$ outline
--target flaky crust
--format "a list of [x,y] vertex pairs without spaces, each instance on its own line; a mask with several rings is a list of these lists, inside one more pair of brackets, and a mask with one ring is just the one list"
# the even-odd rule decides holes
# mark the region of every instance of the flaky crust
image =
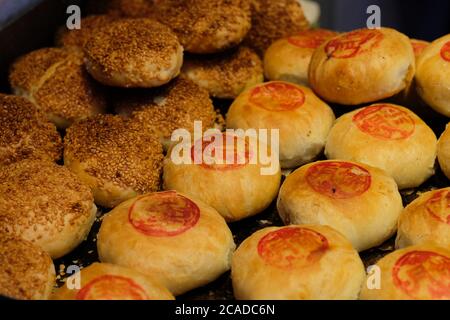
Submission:
[[[365,271],[361,259],[348,241],[338,232],[327,226],[300,225],[280,228],[272,227],[258,231],[244,241],[235,252],[232,261],[232,279],[235,298],[239,300],[304,300],[357,299],[365,276]],[[317,245],[310,239],[299,239],[297,243],[290,239],[279,239],[278,243],[272,245],[273,252],[266,252],[271,248],[261,249],[261,243],[273,232],[278,232],[297,228],[306,233],[322,237],[324,248],[319,249],[315,252],[306,251],[309,246]],[[272,262],[265,259],[265,254]],[[298,249],[290,248],[296,245]]]
[[[280,190],[277,203],[279,215],[286,224],[316,224],[327,225],[342,233],[352,243],[356,250],[363,251],[381,244],[395,234],[398,218],[403,209],[402,200],[397,188],[395,181],[382,170],[358,163],[352,163],[341,161],[321,161],[304,166],[289,175]],[[327,165],[339,166],[341,164],[350,164],[349,171],[341,174],[336,170],[326,183],[338,193],[342,190],[346,190],[350,194],[345,196],[327,194],[325,189],[323,193],[315,189],[318,185],[309,183],[311,169],[321,165],[325,169]],[[320,177],[315,177],[316,181],[320,184]],[[361,185],[368,189],[360,189]],[[364,181],[369,183],[364,186]]]
[[309,83],[316,93],[327,101],[347,105],[355,105],[373,102],[393,96],[406,88],[413,79],[415,70],[415,58],[413,49],[408,37],[395,30],[386,28],[372,30],[362,29],[342,34],[326,42],[316,50],[312,58],[309,70]]
[[[192,150],[191,147],[194,143],[184,141],[169,151],[164,161],[163,180],[163,189],[168,190],[176,190],[203,201],[214,208],[229,222],[236,221],[258,214],[268,207],[275,198],[280,185],[281,175],[279,163],[274,163],[275,173],[263,175],[261,169],[267,167],[258,160],[255,164],[249,163],[245,165],[235,167],[233,166],[224,168],[222,164],[214,169],[201,164],[173,163],[171,152],[178,152],[182,149]],[[254,157],[258,157],[254,150],[250,150]],[[265,149],[264,144],[260,143],[259,148]]]
[[450,118],[450,34],[443,37],[436,40],[424,50],[418,59],[417,64],[417,71],[415,76],[418,94],[426,103],[436,111]]
[[112,22],[99,29],[90,37],[85,46],[86,62],[86,68],[95,79],[104,84],[119,87],[153,87],[163,85],[179,74],[183,59],[183,49],[174,33],[167,27],[155,20],[142,18],[143,19],[124,19]]
[[[227,115],[227,128],[238,129],[279,129],[280,139],[280,162],[282,168],[293,168],[313,160],[324,149],[326,139],[335,119],[332,109],[315,95],[309,88],[283,82],[276,81],[258,85],[243,92],[232,104]],[[271,88],[275,88],[275,93],[268,89],[272,95],[273,99],[279,103],[296,103],[296,99],[304,99],[303,105],[291,110],[276,110],[277,105],[270,105],[277,102],[267,102],[261,107],[253,102],[252,97],[258,88]],[[290,100],[286,97],[291,93],[294,97]],[[294,94],[299,93],[300,97]]]
[[450,291],[448,285],[448,278],[450,266],[450,250],[430,244],[423,244],[394,251],[377,262],[376,266],[379,268],[376,276],[380,278],[380,287],[369,289],[367,285],[373,283],[375,274],[369,274],[367,280],[363,286],[360,298],[364,300],[448,300],[450,297]]
[[[325,149],[325,154],[328,159],[338,159],[361,162],[384,170],[395,179],[400,189],[417,187],[434,174],[434,166],[436,157],[437,141],[435,134],[419,117],[409,110],[400,106],[388,104],[377,104],[348,113],[339,118],[330,132]],[[386,113],[381,115],[386,116],[392,113],[393,118],[381,119],[368,114],[367,118],[361,119],[360,125],[366,127],[366,132],[361,130],[353,118],[363,110],[371,110],[380,106],[389,109]],[[392,134],[392,138],[383,138],[384,134]]]
[[[93,264],[81,270],[79,274],[76,274],[66,279],[65,284],[54,293],[51,298],[54,300],[174,300],[173,295],[153,277],[141,273],[135,270],[119,266],[106,263],[93,263]],[[73,285],[78,276],[80,280],[80,288],[69,288],[69,285]]]
[[47,120],[42,112],[41,112],[25,98],[0,94],[0,166],[6,165],[26,159],[39,159],[57,161],[61,158],[62,150],[62,143],[61,138],[54,125]]
[[309,23],[304,15],[303,10],[299,2],[295,0],[279,0],[275,1],[269,0],[251,0],[252,18],[252,26],[244,42],[247,45],[256,50],[258,54],[262,57],[266,49],[276,40],[292,35],[309,28]]
[[[130,215],[133,205],[138,198],[123,203],[110,212],[104,219],[98,235],[98,253],[101,261],[129,267],[158,278],[174,295],[178,295],[211,282],[230,268],[231,258],[235,246],[232,234],[222,217],[214,209],[199,201],[189,198],[199,210],[198,220],[182,233],[171,235],[147,235],[141,232],[131,224]],[[159,224],[162,228],[165,224]]]
[[102,90],[90,77],[84,68],[82,52],[57,48],[44,48],[32,52],[18,59],[13,65],[10,72],[9,79],[12,88],[15,93],[28,99],[46,114],[48,119],[61,129],[69,127],[74,121],[86,118],[104,112],[106,103]]
[[415,200],[407,206],[400,216],[396,244],[396,248],[403,248],[408,246],[426,243],[433,243],[439,246],[446,247],[450,247],[450,215],[448,215],[448,209],[447,204],[450,198],[450,188],[444,188],[427,192],[421,195]]
[[99,116],[78,122],[68,129],[64,143],[64,163],[69,168],[88,186],[92,189],[96,203],[102,206],[111,208],[126,200],[141,194],[158,190],[160,185],[160,178],[162,166],[163,154],[162,146],[155,135],[118,116],[106,115]]
[[292,36],[280,39],[271,44],[264,55],[264,69],[265,77],[270,80],[281,80],[296,83],[302,85],[308,85],[308,70],[311,59],[315,49],[328,39],[335,37],[338,33],[329,30],[321,29],[312,29],[299,32]]
[[56,259],[66,254],[72,250],[85,239],[95,219],[96,211],[92,194],[88,187],[82,184],[75,175],[66,168],[50,162],[35,160],[25,160],[20,162],[6,166],[0,169],[0,232],[21,237],[38,245],[48,252],[52,258]]
[[194,56],[187,57],[181,73],[201,87],[206,89],[212,97],[227,99],[235,99],[243,90],[264,81],[262,62],[256,53],[248,47],[241,46],[236,49],[226,52],[206,57]]
[[0,293],[2,296],[24,300],[43,300],[48,299],[55,283],[55,271],[53,262],[47,253],[37,246],[23,239],[0,233]]
[[159,21],[165,24],[173,30],[177,35],[181,43],[187,52],[199,54],[214,53],[219,52],[237,45],[242,41],[250,29],[251,25],[251,19],[248,0],[186,0],[182,1],[176,0],[164,0],[156,3],[155,8]]

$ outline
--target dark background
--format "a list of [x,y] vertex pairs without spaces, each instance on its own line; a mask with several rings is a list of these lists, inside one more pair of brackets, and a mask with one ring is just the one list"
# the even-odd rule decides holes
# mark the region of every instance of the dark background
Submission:
[[321,4],[322,13],[320,26],[341,31],[347,31],[366,26],[367,15],[366,11],[369,5],[377,5],[381,8],[382,26],[391,27],[395,28],[411,37],[431,41],[444,35],[450,33],[450,0],[314,0]]

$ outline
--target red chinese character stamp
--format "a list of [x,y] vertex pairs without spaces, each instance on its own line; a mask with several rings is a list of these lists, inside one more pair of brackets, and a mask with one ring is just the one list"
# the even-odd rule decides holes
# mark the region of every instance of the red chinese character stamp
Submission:
[[259,241],[257,250],[260,257],[268,264],[275,267],[284,269],[299,268],[317,262],[325,253],[329,247],[329,243],[325,236],[315,231],[306,228],[296,227],[287,227],[267,234]]
[[306,180],[310,187],[315,191],[335,199],[347,199],[359,196],[366,192],[371,187],[371,175],[366,169],[358,165],[346,162],[324,162],[311,166],[306,173]]
[[328,56],[333,58],[342,59],[352,58],[378,47],[384,36],[379,30],[371,29],[361,29],[340,36],[336,38],[329,41],[325,47],[325,51]]
[[148,300],[146,292],[137,284],[132,280],[126,277],[114,275],[105,275],[96,278],[80,289],[76,296],[76,300]]
[[406,139],[414,133],[415,129],[415,123],[411,116],[406,112],[394,106],[388,105],[375,105],[364,108],[353,117],[353,121],[360,130],[374,137],[389,140],[399,140]]
[[424,251],[411,251],[398,259],[392,271],[394,284],[410,297],[414,299],[421,299],[430,297],[433,299],[442,299],[446,300],[450,299],[450,258],[434,252]]
[[305,102],[305,93],[298,87],[289,83],[277,82],[272,82],[259,86],[253,89],[250,94],[249,102],[261,108],[271,111],[279,112],[286,111],[290,111],[301,107]]
[[168,191],[146,195],[138,198],[129,209],[128,217],[131,224],[135,229],[144,235],[158,237],[167,237],[179,235],[194,227],[198,223],[200,216],[200,209],[194,202],[181,195],[173,191]]

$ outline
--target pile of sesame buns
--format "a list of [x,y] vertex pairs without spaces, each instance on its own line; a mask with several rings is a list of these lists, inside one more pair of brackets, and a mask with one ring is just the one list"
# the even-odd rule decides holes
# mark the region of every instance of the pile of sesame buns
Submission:
[[[213,291],[216,281],[228,276],[234,299],[261,300],[450,299],[450,127],[436,126],[412,108],[420,105],[421,112],[435,111],[442,125],[450,115],[450,34],[432,42],[414,39],[391,28],[360,29],[347,32],[311,28],[298,0],[104,0],[87,2],[79,30],[56,29],[54,46],[35,50],[17,58],[9,70],[10,92],[0,93],[0,295],[14,299],[95,300],[171,300],[209,284]],[[76,263],[77,273],[57,274],[58,266],[66,258]],[[94,262],[82,265],[79,261],[91,241],[95,241]],[[368,270],[368,250],[382,252]],[[380,289],[373,285],[373,270],[379,270]],[[439,187],[430,187],[430,179],[440,179]]]

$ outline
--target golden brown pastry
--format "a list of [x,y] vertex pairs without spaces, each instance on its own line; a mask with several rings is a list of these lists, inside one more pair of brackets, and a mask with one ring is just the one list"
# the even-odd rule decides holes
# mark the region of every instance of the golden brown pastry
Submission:
[[400,106],[391,104],[376,104],[345,114],[337,120],[329,135],[325,149],[325,153],[328,159],[338,159],[361,162],[384,170],[395,179],[400,189],[417,187],[434,174],[434,166],[436,157],[437,141],[435,134],[421,119],[410,110]]
[[417,64],[417,71],[415,76],[417,89],[418,93],[423,100],[433,109],[446,117],[450,117],[450,34],[436,40],[424,50],[418,59]]
[[44,48],[32,52],[18,59],[11,68],[9,78],[12,89],[15,93],[28,99],[47,115],[48,119],[61,129],[69,127],[74,121],[105,112],[106,103],[102,90],[90,77],[83,66],[83,56],[81,52],[59,48]]
[[127,90],[119,93],[113,104],[116,113],[131,118],[133,122],[137,122],[141,127],[153,132],[158,136],[166,149],[168,148],[171,142],[171,136],[174,130],[181,128],[187,129],[190,133],[194,131],[194,121],[201,121],[204,130],[215,127],[222,120],[215,110],[212,102],[207,91],[188,79],[178,77],[165,86],[152,89]]
[[220,54],[205,56],[191,56],[187,57],[181,73],[187,78],[191,80],[201,87],[206,89],[212,97],[226,99],[235,99],[243,90],[264,81],[262,61],[252,49],[241,46],[237,48]]
[[427,192],[421,195],[415,200],[407,206],[400,216],[398,227],[398,232],[396,242],[396,247],[399,248],[426,243],[432,243],[444,247],[450,247],[450,188],[444,188]]
[[379,29],[361,29],[342,34],[322,44],[315,52],[312,58],[309,71],[309,82],[311,86],[318,95],[327,101],[347,105],[355,105],[372,102],[391,97],[404,90],[413,79],[415,70],[415,58],[413,49],[408,37],[395,30],[387,28]]
[[266,78],[270,80],[282,80],[296,83],[302,85],[308,85],[308,70],[311,59],[314,52],[321,44],[331,38],[335,37],[339,33],[324,29],[312,29],[299,32],[292,36],[277,40],[266,50],[264,57],[264,70]]
[[323,161],[305,165],[289,175],[281,187],[277,203],[279,215],[286,224],[306,224],[327,225],[340,232],[350,240],[356,250],[363,251],[381,244],[395,234],[399,216],[403,209],[402,200],[395,181],[382,170],[358,163],[342,161]]
[[96,209],[91,191],[71,172],[67,168],[48,161],[32,160],[23,160],[23,161],[0,168],[0,232],[21,237],[41,247],[55,259],[63,256],[71,251],[83,241],[88,234],[96,216]]
[[6,297],[23,300],[44,300],[48,299],[55,283],[55,271],[52,259],[45,251],[30,242],[20,238],[0,233],[0,295]]
[[57,161],[61,158],[62,150],[62,143],[61,138],[54,125],[47,120],[44,114],[40,111],[26,99],[21,97],[0,94],[0,166],[5,165],[25,159],[45,159],[53,161]]
[[262,57],[267,48],[276,40],[289,36],[294,35],[301,31],[309,29],[309,23],[304,15],[301,5],[298,0],[251,0],[252,18],[252,26],[244,42],[247,45],[256,50],[258,54]]
[[85,45],[86,65],[88,71],[95,79],[104,84],[119,87],[154,87],[163,85],[179,74],[183,59],[183,49],[174,33],[167,27],[152,19],[123,19],[108,24],[94,32]]
[[195,288],[200,287],[214,280],[230,268],[231,258],[235,246],[232,234],[222,217],[212,208],[201,202],[185,196],[174,191],[149,194],[135,198],[123,203],[111,211],[104,219],[98,235],[98,253],[101,261],[128,267],[157,278],[166,287],[176,296]]
[[430,44],[431,43],[423,40],[414,39],[410,39],[410,41],[413,47],[414,53],[417,59]]
[[446,176],[446,177],[450,179],[450,127],[448,123],[445,130],[439,139],[438,143],[437,152],[437,156],[440,167],[443,172]]
[[322,101],[308,88],[285,82],[273,81],[252,87],[241,94],[232,104],[227,115],[227,128],[238,129],[278,129],[280,136],[279,143],[280,153],[279,157],[282,168],[293,168],[311,161],[318,156],[325,146],[326,139],[335,119],[332,109]]
[[56,44],[59,46],[80,49],[78,50],[82,50],[93,33],[100,28],[118,19],[118,18],[112,15],[93,15],[81,19],[81,29],[68,30],[66,26],[61,27],[58,31],[56,37]]
[[[115,265],[104,263],[95,263],[79,271],[81,273],[70,276],[62,287],[58,289],[52,297],[53,300],[174,300],[173,296],[168,290],[152,277],[143,274],[135,270]],[[80,283],[80,288],[72,287],[79,277]]]
[[[268,207],[275,198],[279,188],[281,176],[279,161],[273,157],[272,152],[264,143],[255,139],[250,139],[230,133],[207,135],[202,139],[193,142],[189,141],[182,141],[170,150],[164,162],[163,186],[165,190],[176,190],[203,201],[214,208],[229,222],[240,220],[258,214]],[[266,151],[270,163],[263,163],[258,154]],[[179,161],[185,159],[183,150],[190,150],[187,161]]]
[[126,200],[147,192],[157,191],[159,189],[163,155],[162,147],[156,136],[149,132],[118,116],[108,115],[102,115],[81,121],[68,128],[64,143],[64,164],[78,176],[80,180],[92,189],[96,203],[102,206],[111,208]]
[[357,299],[365,276],[364,266],[360,258],[347,239],[338,232],[327,226],[298,225],[281,228],[275,227],[266,228],[258,231],[244,241],[235,252],[232,261],[232,280],[235,297],[239,300],[346,300]]
[[176,34],[184,48],[187,52],[200,54],[213,53],[219,52],[237,45],[242,41],[250,29],[251,25],[251,18],[249,6],[249,0],[185,0],[181,1],[177,0],[165,0],[163,1],[157,1],[155,7],[156,16],[160,22],[165,24],[173,30]]
[[[381,278],[380,288],[374,288],[367,285],[371,283],[370,278],[368,278],[363,287],[360,298],[364,300],[450,300],[450,294],[449,280],[450,272],[450,250],[429,244],[424,244],[395,251],[382,258],[376,265],[379,269],[378,274]],[[374,277],[370,273],[368,277]]]

